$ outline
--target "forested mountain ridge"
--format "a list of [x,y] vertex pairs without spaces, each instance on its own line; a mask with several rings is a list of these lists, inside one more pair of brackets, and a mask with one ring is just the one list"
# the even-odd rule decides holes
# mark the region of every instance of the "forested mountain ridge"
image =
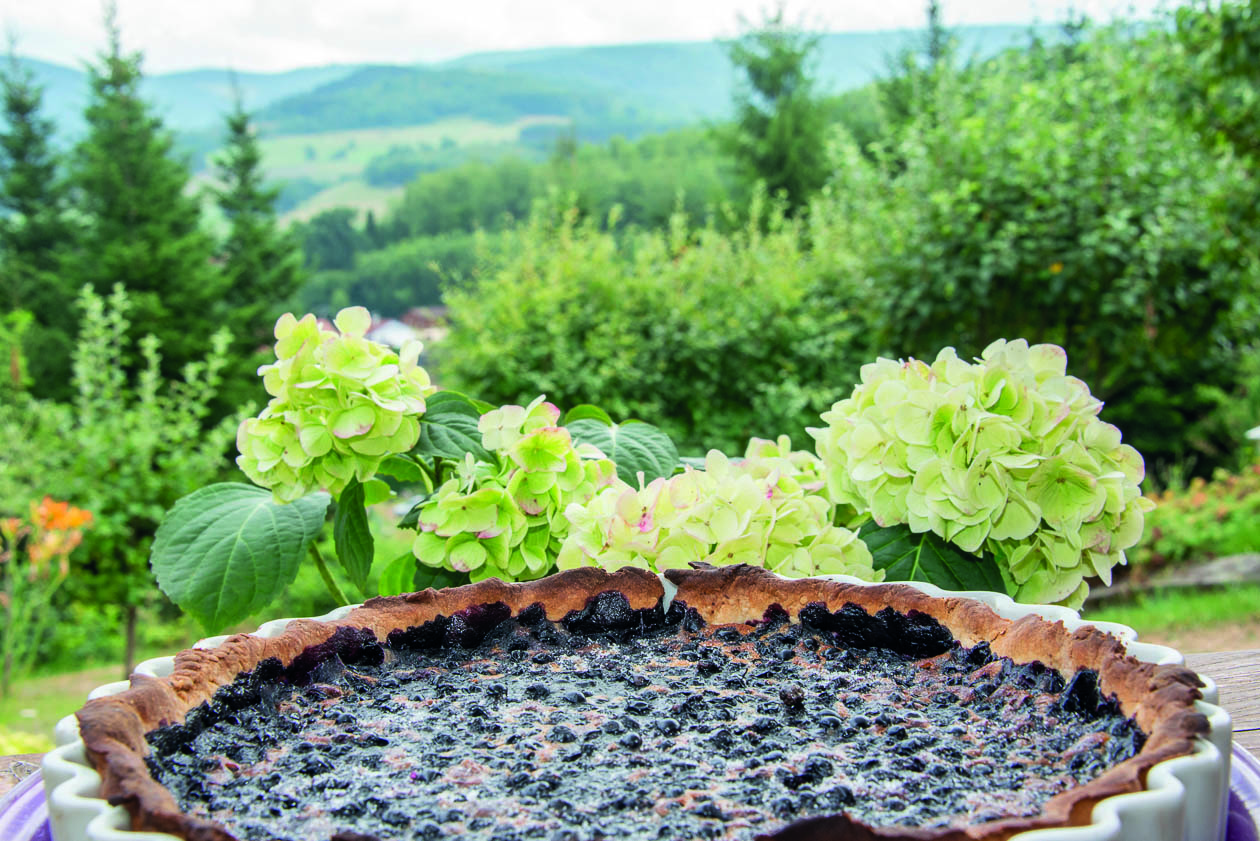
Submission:
[[[218,130],[224,115],[231,109],[233,74],[247,106],[255,109],[296,94],[308,91],[348,75],[357,68],[352,65],[331,65],[276,73],[233,73],[226,69],[202,69],[144,76],[141,85],[144,96],[154,104],[168,126],[180,132],[212,128]],[[44,90],[44,111],[62,134],[76,135],[82,130],[82,115],[88,88],[86,76],[80,67],[71,67],[21,56],[18,61],[28,68]]]
[[[353,127],[422,124],[423,111],[414,123],[399,123],[396,115],[388,114],[389,122],[373,122],[372,115],[389,113],[378,99],[402,79],[426,80],[435,91],[491,92],[504,121],[540,114],[537,107],[548,102],[560,112],[589,109],[597,97],[614,113],[654,114],[670,122],[721,115],[728,109],[734,75],[721,45],[714,42],[665,42],[479,53],[431,65],[336,65],[298,69],[281,73],[236,73],[247,108],[272,112],[272,132],[303,133]],[[173,130],[185,133],[217,128],[231,101],[231,71],[211,68],[145,76],[142,90]],[[835,91],[858,86],[886,72],[889,55],[922,39],[919,29],[829,34],[821,36],[817,77],[821,87]],[[45,110],[63,132],[78,133],[88,88],[82,69],[30,58],[21,58],[45,90]],[[989,25],[960,27],[954,30],[963,55],[988,55],[1027,39],[1030,31],[1053,38],[1054,26]],[[293,119],[298,114],[323,114],[341,121],[341,126]],[[335,100],[355,111],[342,114],[324,104]],[[463,113],[475,117],[479,102],[469,100]],[[618,95],[618,103],[607,104],[608,94]]]
[[421,125],[455,117],[471,117],[497,123],[509,123],[522,118],[542,115],[566,117],[578,123],[635,120],[654,122],[636,107],[620,107],[602,90],[579,79],[564,79],[500,70],[379,65],[362,67],[315,90],[276,101],[257,113],[261,131],[271,134],[309,133],[322,131]]
[[[442,66],[512,72],[539,78],[590,84],[625,97],[627,103],[654,110],[664,116],[691,120],[724,116],[729,111],[735,75],[722,43],[713,41],[649,43],[477,53],[448,62]],[[923,38],[922,30],[839,32],[820,35],[815,79],[822,90],[837,92],[860,86],[888,72],[889,59],[904,48],[918,46]],[[1031,32],[1048,41],[1061,37],[1058,26],[975,25],[958,27],[950,32],[958,40],[960,57],[988,57],[1007,47],[1028,42]]]
[[[345,206],[382,213],[401,197],[400,188],[419,175],[474,161],[489,162],[511,156],[540,161],[560,140],[598,143],[620,136],[631,139],[729,115],[736,75],[722,44],[709,41],[570,47],[475,54],[431,65],[347,65],[310,68],[274,74],[240,73],[234,79],[260,130],[265,174],[283,188],[280,209],[304,219],[330,208]],[[223,139],[222,117],[231,108],[233,74],[221,68],[144,76],[141,91],[177,137],[179,153],[196,173],[207,173]],[[820,34],[815,72],[819,90],[834,93],[854,89],[890,72],[896,54],[922,45],[922,30]],[[68,147],[80,133],[88,81],[81,70],[23,58],[44,90],[45,113],[57,124],[57,142]],[[974,26],[954,30],[960,58],[992,55],[1010,46],[1027,44],[1033,34],[1050,42],[1060,37],[1058,27]]]

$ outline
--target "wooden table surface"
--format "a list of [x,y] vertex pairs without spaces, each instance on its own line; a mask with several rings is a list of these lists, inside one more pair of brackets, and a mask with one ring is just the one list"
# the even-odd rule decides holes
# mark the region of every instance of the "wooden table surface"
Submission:
[[[1187,665],[1199,672],[1212,678],[1218,685],[1221,703],[1232,715],[1235,741],[1260,757],[1260,649],[1186,655]],[[41,755],[0,756],[0,796],[37,768]]]
[[1196,671],[1211,678],[1217,683],[1220,695],[1220,703],[1232,716],[1235,742],[1260,757],[1260,649],[1247,650],[1186,655],[1187,665]]

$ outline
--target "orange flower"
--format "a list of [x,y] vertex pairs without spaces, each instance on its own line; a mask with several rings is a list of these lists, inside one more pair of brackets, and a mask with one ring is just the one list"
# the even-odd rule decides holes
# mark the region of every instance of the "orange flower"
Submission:
[[32,522],[41,529],[63,531],[81,528],[91,523],[93,517],[90,512],[71,506],[67,502],[54,500],[47,495],[38,505],[32,503]]

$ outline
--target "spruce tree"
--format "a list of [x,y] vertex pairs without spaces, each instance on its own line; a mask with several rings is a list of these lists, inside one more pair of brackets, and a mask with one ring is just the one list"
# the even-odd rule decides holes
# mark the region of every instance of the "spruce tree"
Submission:
[[30,70],[20,65],[11,46],[8,63],[0,69],[0,85],[5,123],[0,133],[0,312],[27,311],[32,317],[20,343],[32,392],[41,397],[64,398],[70,394],[71,347],[76,330],[73,305],[75,291],[59,269],[72,239],[72,228],[66,216],[66,186],[59,170],[59,160],[53,145],[53,121],[41,116],[42,90],[34,81]]
[[217,201],[230,227],[217,255],[225,285],[225,299],[232,304],[233,359],[222,394],[229,404],[265,398],[253,374],[259,362],[254,358],[259,347],[270,343],[272,326],[285,301],[297,290],[302,278],[302,246],[294,233],[281,229],[274,206],[280,191],[264,184],[259,139],[237,91],[233,111],[226,116],[226,145],[215,161],[219,185],[215,192]]
[[825,104],[815,92],[809,65],[818,46],[818,38],[784,22],[782,9],[727,46],[728,56],[745,78],[735,93],[735,123],[718,137],[749,181],[763,181],[771,194],[784,196],[790,213],[804,206],[830,175],[826,145],[828,126]]
[[90,98],[84,114],[88,132],[75,149],[71,174],[75,204],[86,220],[73,272],[78,283],[88,282],[104,297],[118,283],[128,288],[132,304],[130,337],[136,342],[147,333],[158,337],[163,351],[162,374],[173,379],[186,364],[201,358],[210,335],[225,322],[230,327],[222,277],[214,265],[214,242],[202,228],[199,200],[188,192],[189,168],[173,155],[173,137],[140,94],[141,55],[123,53],[113,6],[106,6],[107,51],[100,56],[99,64],[89,68]]

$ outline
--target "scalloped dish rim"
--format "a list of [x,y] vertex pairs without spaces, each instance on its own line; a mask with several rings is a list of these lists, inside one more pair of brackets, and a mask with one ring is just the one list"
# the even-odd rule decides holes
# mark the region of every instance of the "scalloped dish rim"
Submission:
[[[1212,679],[1201,676],[1205,684],[1197,709],[1209,720],[1210,736],[1199,739],[1195,753],[1163,761],[1149,770],[1145,790],[1106,798],[1093,808],[1090,825],[1033,830],[1015,835],[1010,841],[1219,841],[1224,837],[1232,735],[1230,715],[1218,705],[1218,692]],[[74,714],[59,721],[53,733],[57,747],[46,755],[41,765],[54,841],[180,841],[176,836],[157,832],[130,831],[130,814],[121,806],[112,806],[99,796],[100,777],[87,761]],[[914,587],[929,596],[970,598],[984,603],[1006,620],[1034,614],[1050,621],[1062,621],[1070,631],[1087,624],[1114,635],[1137,660],[1159,664],[1184,665],[1184,656],[1172,648],[1138,641],[1136,630],[1117,623],[1084,621],[1077,611],[1057,606],[1019,604],[1004,594],[982,591],[949,591],[921,582],[896,582]],[[136,666],[133,672],[159,678],[171,674],[174,656],[147,659]],[[294,617],[265,621],[252,635],[270,638],[281,634]],[[88,694],[89,699],[115,694],[129,687],[128,680],[104,684]],[[358,605],[347,605],[315,618],[318,622],[341,619]],[[217,647],[228,634],[201,639],[193,648]],[[835,575],[817,577],[857,585],[871,584],[851,576]],[[668,603],[676,588],[662,576]]]

